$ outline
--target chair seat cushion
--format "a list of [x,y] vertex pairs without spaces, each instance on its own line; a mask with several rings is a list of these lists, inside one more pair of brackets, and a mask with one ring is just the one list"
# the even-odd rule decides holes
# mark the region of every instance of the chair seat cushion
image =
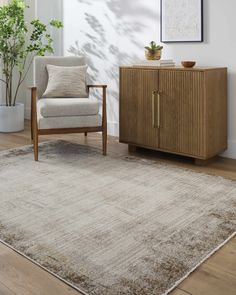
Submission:
[[79,116],[59,117],[42,117],[39,112],[38,115],[38,127],[40,130],[45,129],[57,129],[72,128],[76,128],[97,127],[101,127],[102,125],[102,118],[100,114],[87,116]]
[[44,98],[39,100],[38,101],[38,106],[37,106],[41,116],[46,118],[49,117],[58,117],[79,116],[84,116],[97,115],[99,111],[99,103],[97,99],[95,98]]

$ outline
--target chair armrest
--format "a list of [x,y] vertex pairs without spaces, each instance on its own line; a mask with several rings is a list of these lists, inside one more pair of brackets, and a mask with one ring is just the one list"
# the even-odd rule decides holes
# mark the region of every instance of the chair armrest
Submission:
[[87,85],[88,88],[107,88],[107,85]]
[[107,85],[87,85],[89,91],[90,88],[100,88],[104,91],[101,92],[103,93],[102,100],[103,101],[102,106],[102,122],[103,130],[106,131],[107,129],[107,118],[106,101],[106,95]]
[[[106,105],[106,95],[107,85],[87,85],[88,90],[91,88],[99,88],[103,89],[103,106]],[[103,111],[107,112],[106,111],[106,110],[103,109]]]
[[37,87],[35,86],[29,86],[27,87],[29,90],[33,90],[33,89],[37,90]]

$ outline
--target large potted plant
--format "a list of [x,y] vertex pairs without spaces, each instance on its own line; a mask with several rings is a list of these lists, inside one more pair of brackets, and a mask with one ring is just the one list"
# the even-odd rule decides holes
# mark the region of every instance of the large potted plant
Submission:
[[0,132],[16,132],[24,129],[24,105],[16,102],[19,92],[19,90],[27,75],[32,64],[33,60],[36,55],[42,56],[48,53],[53,53],[52,43],[53,41],[51,36],[48,32],[48,27],[53,26],[51,27],[62,28],[62,23],[57,20],[51,20],[48,26],[36,19],[27,24],[25,17],[25,11],[28,7],[23,0],[10,0],[7,4],[0,7],[0,58],[1,62],[2,76],[0,80],[4,86],[4,93],[0,95]]

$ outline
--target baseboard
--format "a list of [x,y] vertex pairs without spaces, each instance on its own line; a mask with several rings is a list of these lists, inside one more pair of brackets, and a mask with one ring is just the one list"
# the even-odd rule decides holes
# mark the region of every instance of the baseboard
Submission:
[[228,148],[225,152],[220,155],[227,158],[229,158],[236,159],[236,141],[232,140],[229,140],[228,143]]
[[29,108],[25,108],[25,119],[30,120],[31,114],[30,116],[31,112],[31,109]]
[[119,123],[114,121],[108,121],[107,125],[108,129],[108,135],[114,136],[118,137],[119,135]]

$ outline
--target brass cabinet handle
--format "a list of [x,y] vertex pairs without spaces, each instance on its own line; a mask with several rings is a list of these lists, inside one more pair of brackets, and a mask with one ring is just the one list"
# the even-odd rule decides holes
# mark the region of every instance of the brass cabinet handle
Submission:
[[155,129],[157,127],[156,120],[156,95],[157,91],[155,90],[153,90],[152,95],[152,124]]
[[160,92],[158,92],[157,97],[158,101],[157,102],[158,107],[157,105],[158,111],[158,119],[157,128],[160,128],[160,121],[161,117],[160,119],[161,114],[160,107],[160,101],[161,97],[160,96]]
[[155,91],[153,91],[152,94],[152,124],[155,129]]
[[[160,110],[160,101],[161,97],[160,96],[160,92],[158,90],[154,90],[152,93],[152,124],[154,128],[160,128],[160,115],[161,117]],[[157,102],[156,100],[157,98]],[[157,112],[157,116],[156,114]]]

